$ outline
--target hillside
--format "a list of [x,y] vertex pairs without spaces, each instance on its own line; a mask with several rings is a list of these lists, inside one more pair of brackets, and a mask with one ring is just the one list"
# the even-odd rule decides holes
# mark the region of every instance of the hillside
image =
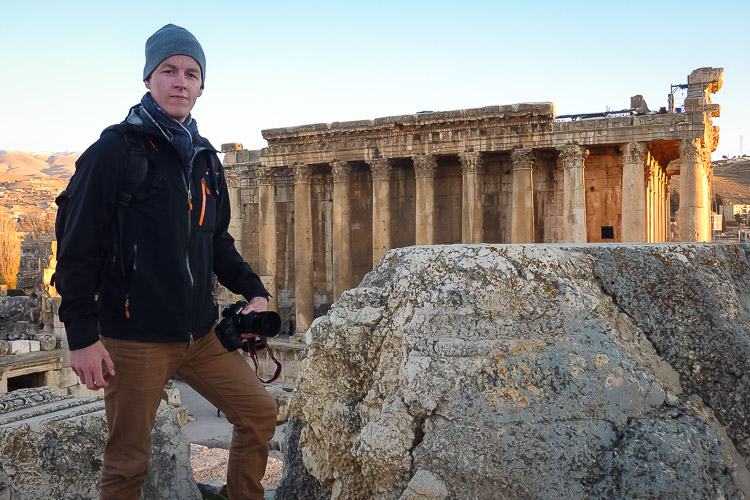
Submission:
[[0,178],[4,180],[11,179],[21,180],[23,178],[43,178],[47,177],[67,179],[71,177],[75,168],[75,162],[81,153],[63,152],[48,153],[50,152],[32,153],[0,150]]
[[736,158],[738,159],[723,160],[715,162],[714,177],[714,192],[721,195],[726,204],[750,204],[750,158]]

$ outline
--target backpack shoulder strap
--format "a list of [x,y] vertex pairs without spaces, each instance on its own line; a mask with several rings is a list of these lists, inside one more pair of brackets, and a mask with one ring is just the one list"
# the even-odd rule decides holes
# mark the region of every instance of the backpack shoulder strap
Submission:
[[127,158],[126,164],[118,194],[116,211],[117,223],[117,245],[119,253],[119,260],[123,274],[125,273],[124,250],[122,243],[122,237],[124,233],[126,214],[127,208],[131,205],[135,192],[141,187],[145,180],[148,172],[148,159],[141,134],[131,128],[120,128],[116,126],[109,128],[121,134],[126,144]]
[[134,194],[141,186],[145,180],[148,170],[148,159],[146,154],[146,150],[143,145],[143,137],[137,132],[132,130],[124,133],[123,137],[126,143],[128,159],[123,178],[123,182],[118,195],[118,205],[121,207],[126,207],[130,205]]

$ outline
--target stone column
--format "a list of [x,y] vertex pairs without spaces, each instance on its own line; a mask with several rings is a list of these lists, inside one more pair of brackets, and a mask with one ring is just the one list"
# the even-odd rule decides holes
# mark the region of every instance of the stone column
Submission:
[[586,243],[587,239],[586,232],[585,188],[584,179],[584,162],[590,152],[584,147],[574,144],[559,148],[564,170],[563,183],[563,243]]
[[705,165],[709,155],[699,139],[693,140],[682,140],[680,146],[680,153],[682,164],[680,174],[681,178],[679,216],[680,240],[689,242],[704,241],[709,241],[708,225],[711,221],[706,222],[706,212],[707,197],[704,191]]
[[655,170],[653,165],[649,164],[648,169],[647,198],[647,241],[651,242],[655,241],[654,237],[655,217]]
[[511,156],[513,167],[511,234],[511,243],[534,243],[533,186],[533,164],[534,160],[532,149],[528,148],[517,148],[512,151]]
[[623,151],[622,198],[622,222],[621,233],[623,242],[646,242],[646,181],[644,177],[644,168],[647,150],[646,145],[638,142],[630,142],[624,146]]
[[304,335],[314,319],[313,268],[311,198],[311,172],[308,165],[297,163],[293,165],[294,175],[294,252],[295,274],[295,309],[296,323],[294,340],[304,342]]
[[260,266],[259,273],[264,284],[272,296],[269,300],[269,310],[278,310],[276,270],[277,266],[276,211],[274,177],[274,171],[272,167],[263,165],[257,168],[258,195],[259,207],[259,260]]
[[418,245],[430,245],[435,243],[434,232],[435,198],[434,193],[434,189],[436,166],[436,155],[418,155],[412,157],[415,171],[416,191],[416,198],[415,203],[416,207],[415,242]]
[[391,247],[391,223],[390,200],[390,185],[392,174],[392,166],[390,160],[386,158],[376,158],[367,161],[371,168],[372,185],[373,193],[372,208],[373,224],[372,233],[373,257],[373,268],[377,263]]
[[484,240],[483,229],[483,219],[481,190],[480,181],[484,165],[484,158],[480,152],[465,152],[458,154],[462,165],[463,182],[462,199],[462,243],[480,243]]
[[670,195],[670,177],[666,175],[665,171],[665,186],[664,184],[665,194],[664,201],[665,219],[664,223],[665,225],[664,229],[665,233],[665,241],[672,241],[671,228],[671,218]]
[[339,299],[340,295],[351,287],[352,272],[351,261],[351,210],[350,187],[350,176],[351,168],[347,162],[335,160],[331,162],[333,178],[333,281],[334,301]]
[[663,168],[659,168],[659,191],[660,195],[659,200],[659,241],[663,242],[666,241],[665,222],[664,222],[667,217],[664,201],[665,197],[665,173]]
[[244,257],[243,246],[243,207],[241,189],[241,180],[235,171],[225,170],[225,177],[228,190],[231,214],[230,222],[228,228],[229,234],[235,239],[237,251]]

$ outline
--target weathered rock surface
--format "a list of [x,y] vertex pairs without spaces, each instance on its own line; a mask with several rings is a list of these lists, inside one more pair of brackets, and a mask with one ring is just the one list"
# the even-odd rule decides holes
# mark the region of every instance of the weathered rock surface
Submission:
[[[307,333],[308,350],[290,410],[303,421],[299,446],[304,465],[335,498],[421,499],[552,498],[743,498],[750,493],[749,389],[750,337],[750,247],[738,245],[509,245],[412,247],[390,251],[359,287],[343,294],[326,317],[318,318]],[[301,472],[290,464],[284,477]]]
[[[63,498],[92,499],[99,498],[99,484],[103,451],[107,433],[102,397],[74,398],[57,393],[48,388],[20,389],[0,396],[0,499],[56,499]],[[200,493],[191,473],[189,445],[177,423],[174,409],[163,402],[159,409],[152,438],[152,453],[147,480],[143,488],[143,499],[201,499]]]

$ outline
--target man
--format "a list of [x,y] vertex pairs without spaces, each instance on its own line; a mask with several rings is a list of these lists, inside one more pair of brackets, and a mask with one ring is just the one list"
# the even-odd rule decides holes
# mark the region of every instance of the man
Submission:
[[[241,312],[266,311],[269,295],[255,272],[241,259],[227,230],[230,217],[228,194],[222,168],[214,148],[199,133],[190,112],[204,88],[206,61],[201,45],[189,31],[170,24],[155,32],[146,43],[146,60],[143,77],[147,92],[122,123],[104,130],[100,139],[82,155],[68,189],[65,226],[59,246],[55,283],[62,298],[59,314],[65,325],[71,353],[71,367],[89,390],[103,388],[109,434],[102,466],[101,499],[138,499],[147,474],[151,433],[164,385],[175,373],[226,415],[234,430],[229,459],[227,490],[232,499],[263,498],[262,480],[267,462],[268,444],[275,430],[276,405],[238,351],[228,352],[213,333],[218,311],[211,289],[212,272],[228,289],[245,297],[250,304]],[[142,148],[138,153],[148,158],[148,169],[126,208],[119,208],[133,153],[130,143],[135,135]]]

